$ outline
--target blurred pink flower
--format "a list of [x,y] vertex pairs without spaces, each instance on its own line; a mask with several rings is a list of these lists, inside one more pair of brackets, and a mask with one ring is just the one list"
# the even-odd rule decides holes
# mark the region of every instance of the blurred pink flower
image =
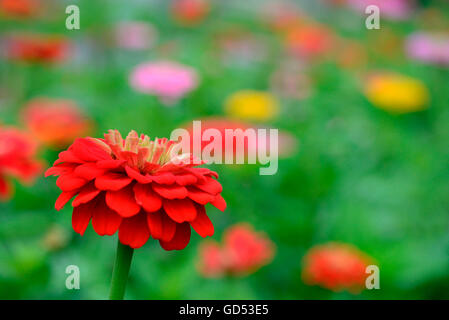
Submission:
[[180,64],[180,63],[168,61],[157,61],[153,62],[150,62],[139,65],[133,70],[130,76],[130,84],[136,91],[144,93],[158,96],[164,104],[169,105],[173,104],[175,102],[197,87],[199,82],[198,75],[194,68]]
[[153,46],[157,38],[157,30],[150,24],[144,22],[134,21],[119,22],[115,27],[114,34],[115,42],[117,46],[125,49],[134,50],[142,50],[150,48]]
[[349,6],[358,11],[365,13],[366,8],[371,5],[375,5],[379,7],[381,17],[385,17],[389,19],[396,20],[400,20],[407,19],[411,14],[415,6],[414,0],[347,0]]
[[449,34],[435,34],[423,32],[416,32],[411,35],[407,38],[406,45],[406,51],[408,56],[413,59],[427,63],[437,64],[444,65],[449,65]]

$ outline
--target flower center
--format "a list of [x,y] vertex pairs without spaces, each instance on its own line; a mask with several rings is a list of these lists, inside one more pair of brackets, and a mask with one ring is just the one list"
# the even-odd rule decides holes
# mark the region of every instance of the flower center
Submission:
[[148,136],[143,134],[139,136],[136,131],[132,130],[124,140],[118,130],[109,130],[107,134],[105,134],[105,141],[111,149],[111,154],[117,159],[126,160],[130,166],[137,168],[142,171],[147,172],[159,167],[170,161],[172,157],[171,152],[176,142],[169,140],[166,138],[155,138],[152,142]]

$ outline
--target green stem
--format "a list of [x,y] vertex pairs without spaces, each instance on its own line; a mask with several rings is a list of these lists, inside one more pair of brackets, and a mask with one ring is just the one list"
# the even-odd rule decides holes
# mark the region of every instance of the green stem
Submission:
[[123,300],[126,288],[127,281],[133,255],[134,249],[126,245],[121,244],[119,240],[118,241],[117,250],[115,262],[113,270],[110,290],[109,299],[112,300]]

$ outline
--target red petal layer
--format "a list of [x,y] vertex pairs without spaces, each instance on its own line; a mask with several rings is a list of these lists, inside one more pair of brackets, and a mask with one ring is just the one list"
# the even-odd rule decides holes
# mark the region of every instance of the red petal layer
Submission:
[[162,200],[160,196],[152,190],[151,185],[141,184],[136,183],[134,187],[134,191],[135,197],[137,204],[141,205],[147,212],[154,212],[160,209],[162,205]]
[[197,215],[196,209],[193,203],[190,199],[183,199],[179,200],[163,200],[163,207],[165,211],[170,218],[176,222],[181,223],[187,221],[191,221],[195,219]]
[[90,201],[96,197],[101,191],[97,189],[96,188],[93,182],[91,182],[82,188],[81,191],[72,203],[73,208],[74,207],[78,206],[81,204],[86,203]]
[[163,212],[158,211],[153,213],[147,213],[147,220],[148,224],[151,234],[154,239],[159,239],[165,241],[170,241],[173,237],[175,233],[176,229],[176,223],[172,220]]
[[100,236],[109,235],[113,235],[118,229],[122,221],[122,217],[121,217],[108,207],[104,201],[104,197],[98,204],[92,216],[92,225],[94,229]]
[[202,183],[199,183],[195,185],[196,187],[211,194],[215,195],[221,192],[222,191],[222,187],[220,183],[216,180],[210,177],[206,177],[206,181]]
[[223,211],[225,210],[227,206],[226,202],[223,197],[222,198],[221,194],[220,194],[215,197],[215,199],[210,203],[214,206],[221,211]]
[[174,184],[172,185],[161,185],[154,183],[152,185],[153,190],[155,191],[164,198],[169,199],[184,199],[188,194],[187,190],[185,187]]
[[128,186],[118,191],[107,191],[106,196],[106,202],[109,207],[115,211],[120,215],[125,218],[127,218],[136,215],[140,210],[140,206],[136,202],[134,195],[133,188],[132,186]]
[[135,170],[128,166],[125,167],[126,172],[130,178],[131,178],[142,184],[147,184],[152,182],[152,178],[149,176],[145,176],[143,175],[139,172]]
[[211,221],[207,215],[204,206],[200,205],[196,205],[197,211],[197,215],[196,219],[190,222],[190,224],[197,233],[202,237],[212,236],[214,233],[214,229],[213,225]]
[[198,189],[194,187],[189,187],[188,190],[188,197],[194,201],[200,204],[204,205],[214,200],[216,197],[208,193]]
[[144,215],[143,213],[127,219],[123,219],[119,229],[119,237],[121,244],[128,245],[133,248],[138,248],[142,246],[146,243],[150,236],[150,232],[147,225],[145,213]]
[[176,224],[176,231],[174,237],[169,241],[165,241],[161,240],[159,241],[162,248],[168,251],[173,250],[181,250],[185,248],[189,242],[190,240],[191,231],[190,226],[187,222],[180,224]]
[[125,187],[131,183],[132,179],[125,175],[120,173],[109,172],[97,178],[96,177],[95,183],[96,187],[101,190],[106,190],[117,191]]
[[153,180],[154,181],[160,184],[165,184],[169,185],[175,183],[176,179],[174,175],[172,173],[168,172],[167,173],[163,173],[156,175],[151,176]]
[[89,223],[93,213],[96,205],[95,200],[94,201],[84,204],[74,208],[72,216],[72,226],[75,232],[80,233],[78,234],[83,235]]
[[73,190],[75,191],[63,192],[61,193],[57,199],[55,205],[55,209],[58,211],[62,209],[65,205],[78,191],[79,190]]
[[56,184],[62,191],[72,191],[80,188],[86,184],[87,180],[80,178],[73,174],[66,174],[61,176],[57,179]]
[[77,167],[74,171],[75,175],[84,179],[88,180],[92,180],[95,178],[104,174],[105,170],[97,167],[95,163],[87,163]]

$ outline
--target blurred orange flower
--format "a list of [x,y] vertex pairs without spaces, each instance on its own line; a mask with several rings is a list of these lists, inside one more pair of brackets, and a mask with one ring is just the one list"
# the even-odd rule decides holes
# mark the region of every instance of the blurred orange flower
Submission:
[[301,26],[290,29],[285,38],[286,48],[291,54],[305,58],[323,57],[330,52],[336,43],[335,35],[333,33],[330,29],[322,25],[312,24],[313,25]]
[[91,130],[93,126],[92,122],[86,118],[76,103],[72,100],[45,98],[36,98],[28,102],[22,113],[22,117],[28,130],[41,142],[47,146],[58,149],[63,148],[72,143],[75,138],[81,137],[87,135]]
[[234,276],[243,275],[247,275],[256,271],[263,266],[269,264],[272,260],[274,256],[275,250],[274,244],[264,233],[256,232],[251,225],[245,223],[241,223],[228,228],[225,232],[223,239],[223,243],[221,246],[215,242],[209,241],[202,244],[200,248],[200,263],[198,267],[201,274],[207,277],[218,277],[227,273]]
[[209,0],[176,0],[172,2],[171,11],[173,18],[179,23],[183,25],[194,25],[200,23],[208,14],[210,10],[210,4]]
[[27,18],[32,17],[39,13],[39,9],[40,3],[36,0],[0,0],[0,13],[5,16],[9,17],[18,18]]
[[367,98],[373,105],[381,109],[394,113],[406,113],[419,111],[427,108],[430,100],[430,95],[428,90],[424,83],[417,79],[399,74],[387,72],[378,72],[368,76],[365,85],[364,91]]
[[366,267],[372,263],[372,259],[368,256],[351,245],[347,244],[330,242],[326,244],[315,246],[307,253],[303,260],[304,267],[302,273],[302,277],[304,282],[309,285],[317,285],[333,291],[338,291],[347,290],[355,293],[359,292],[363,289],[367,275],[366,272]]
[[19,61],[39,63],[54,63],[63,61],[68,57],[70,45],[68,40],[62,36],[56,35],[32,34],[13,34],[6,38],[5,52],[8,58]]
[[31,136],[13,127],[0,127],[0,200],[7,200],[12,196],[13,188],[10,182],[10,178],[15,178],[19,180],[23,183],[31,183],[43,168],[43,163],[39,161],[35,158],[37,150],[37,143],[33,140]]

